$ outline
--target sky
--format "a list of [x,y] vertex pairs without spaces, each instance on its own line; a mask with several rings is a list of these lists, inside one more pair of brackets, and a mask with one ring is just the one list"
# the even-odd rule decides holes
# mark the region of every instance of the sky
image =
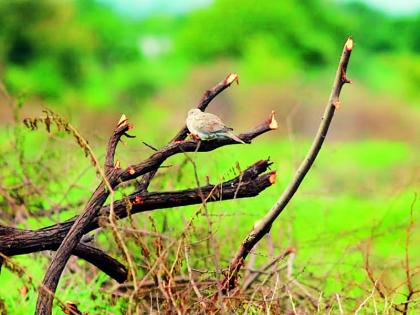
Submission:
[[205,7],[211,4],[212,0],[100,0],[100,2],[108,3],[125,13],[139,17],[146,16],[156,13],[182,13],[190,11],[201,7]]
[[[100,0],[101,2],[110,4],[125,13],[133,16],[140,17],[146,16],[157,13],[180,13],[187,12],[191,10],[206,6],[211,4],[212,0]],[[420,0],[356,0],[362,2],[379,9],[391,15],[405,15],[414,14],[420,12]],[[338,1],[354,1],[352,0],[335,0]]]
[[418,13],[420,10],[420,0],[359,0],[359,1],[386,12],[386,13],[394,15],[408,15]]

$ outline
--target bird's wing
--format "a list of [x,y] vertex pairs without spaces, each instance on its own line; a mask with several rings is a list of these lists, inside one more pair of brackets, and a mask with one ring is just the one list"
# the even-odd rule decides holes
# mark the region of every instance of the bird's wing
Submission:
[[213,133],[222,132],[230,129],[224,125],[220,118],[213,114],[209,113],[204,113],[198,117],[196,122],[199,130],[209,133]]

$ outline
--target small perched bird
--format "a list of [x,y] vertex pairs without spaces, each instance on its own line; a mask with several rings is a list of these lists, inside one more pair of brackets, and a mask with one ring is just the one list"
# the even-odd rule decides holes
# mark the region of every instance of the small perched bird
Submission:
[[237,142],[245,144],[246,143],[230,131],[234,130],[226,126],[225,125],[220,118],[213,114],[202,112],[199,108],[196,108],[189,110],[188,115],[186,119],[186,124],[188,129],[193,137],[197,137],[202,140],[210,140],[224,138],[228,138],[232,139]]

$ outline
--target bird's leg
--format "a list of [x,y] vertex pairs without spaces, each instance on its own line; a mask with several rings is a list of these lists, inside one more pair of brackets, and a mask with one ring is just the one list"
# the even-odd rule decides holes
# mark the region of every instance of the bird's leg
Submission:
[[[190,133],[188,133],[187,136],[196,141],[201,141],[201,140],[197,135]],[[189,140],[177,140],[172,143],[179,144],[183,143]]]
[[190,133],[187,135],[193,139],[193,140],[197,141],[201,141],[200,137],[192,133]]

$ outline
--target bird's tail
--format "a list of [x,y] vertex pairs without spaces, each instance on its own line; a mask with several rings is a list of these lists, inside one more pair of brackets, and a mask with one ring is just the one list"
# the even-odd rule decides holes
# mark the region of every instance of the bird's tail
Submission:
[[226,133],[228,137],[236,141],[237,142],[244,144],[246,144],[246,143],[233,133],[229,131],[226,132]]

